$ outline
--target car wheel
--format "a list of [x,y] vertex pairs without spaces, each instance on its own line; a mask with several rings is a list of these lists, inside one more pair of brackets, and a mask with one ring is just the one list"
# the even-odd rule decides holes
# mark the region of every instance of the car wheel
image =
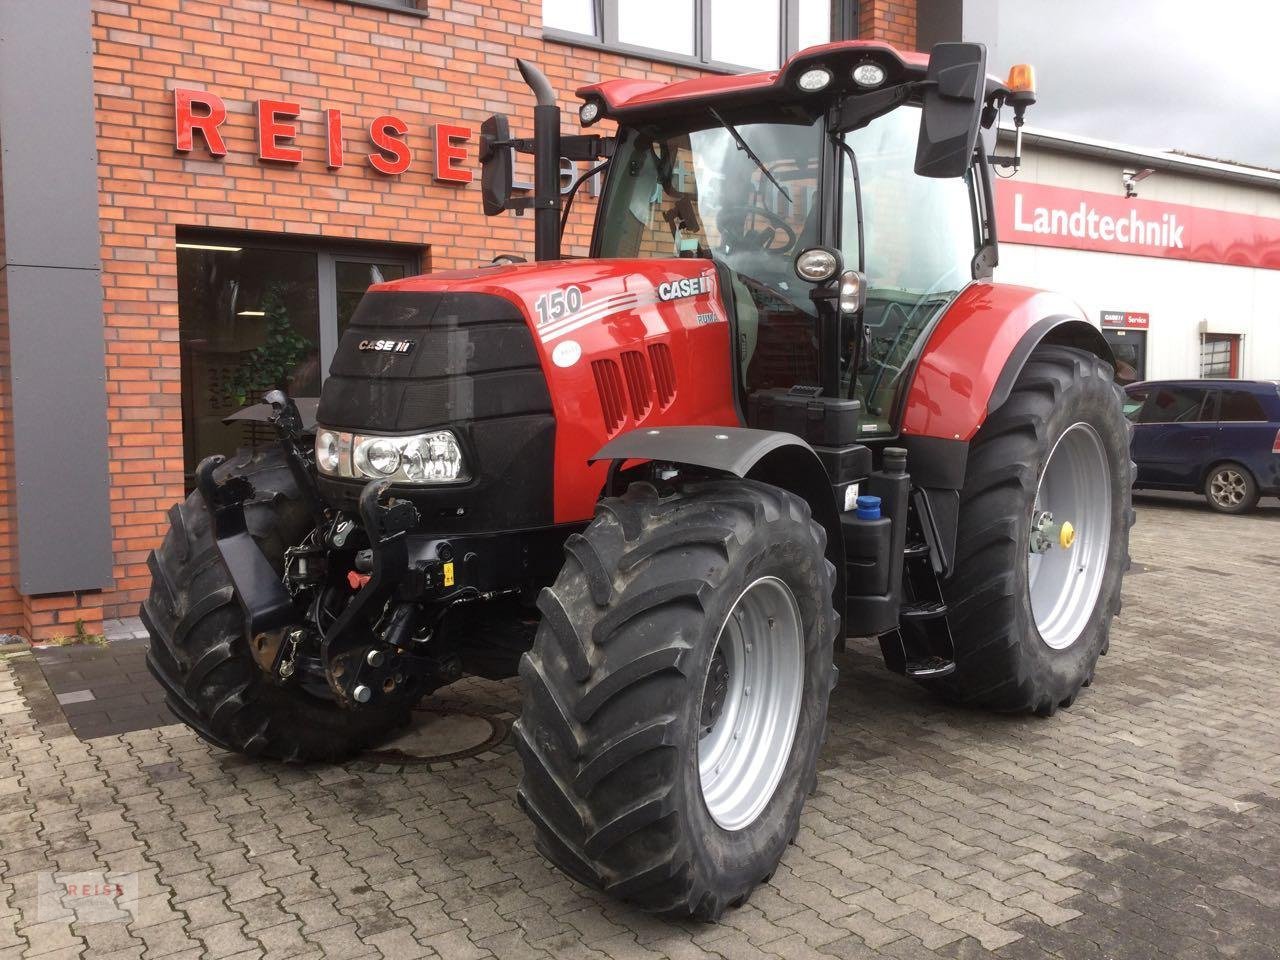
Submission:
[[1205,482],[1204,493],[1210,506],[1218,512],[1233,514],[1242,514],[1250,511],[1256,506],[1259,496],[1257,484],[1249,470],[1239,463],[1227,462],[1216,466],[1211,470]]

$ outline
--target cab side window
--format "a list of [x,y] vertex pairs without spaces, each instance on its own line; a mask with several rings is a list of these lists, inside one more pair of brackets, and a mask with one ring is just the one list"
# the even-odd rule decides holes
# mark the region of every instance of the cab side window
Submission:
[[1201,388],[1185,388],[1165,387],[1157,390],[1154,397],[1144,408],[1139,423],[1184,423],[1199,422],[1206,419],[1205,410],[1208,391]]

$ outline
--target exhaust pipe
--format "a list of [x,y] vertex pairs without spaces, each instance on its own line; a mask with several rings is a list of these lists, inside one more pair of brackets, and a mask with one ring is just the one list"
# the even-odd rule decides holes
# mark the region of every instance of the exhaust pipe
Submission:
[[535,95],[537,103],[534,109],[534,195],[533,200],[535,235],[535,259],[539,261],[560,259],[560,165],[561,143],[560,111],[553,88],[544,74],[532,62],[517,58],[517,65],[526,84]]

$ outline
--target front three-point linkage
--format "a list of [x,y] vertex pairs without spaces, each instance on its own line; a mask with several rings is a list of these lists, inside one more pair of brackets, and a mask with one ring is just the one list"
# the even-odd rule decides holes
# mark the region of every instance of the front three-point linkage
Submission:
[[382,480],[367,485],[359,499],[359,512],[372,552],[371,573],[333,625],[325,633],[321,650],[328,683],[344,704],[363,704],[386,696],[418,697],[424,684],[437,679],[438,666],[433,659],[414,653],[415,637],[423,623],[423,596],[441,588],[440,563],[410,563],[407,534],[419,524],[419,513],[410,502],[388,496],[390,480]]

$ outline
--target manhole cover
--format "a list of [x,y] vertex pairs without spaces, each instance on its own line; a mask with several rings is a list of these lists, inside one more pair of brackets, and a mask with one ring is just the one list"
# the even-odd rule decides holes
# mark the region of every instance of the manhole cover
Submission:
[[477,755],[501,743],[507,732],[506,724],[497,717],[451,708],[428,707],[415,709],[410,726],[399,736],[376,750],[364,752],[362,759],[382,763],[416,764],[452,761]]

